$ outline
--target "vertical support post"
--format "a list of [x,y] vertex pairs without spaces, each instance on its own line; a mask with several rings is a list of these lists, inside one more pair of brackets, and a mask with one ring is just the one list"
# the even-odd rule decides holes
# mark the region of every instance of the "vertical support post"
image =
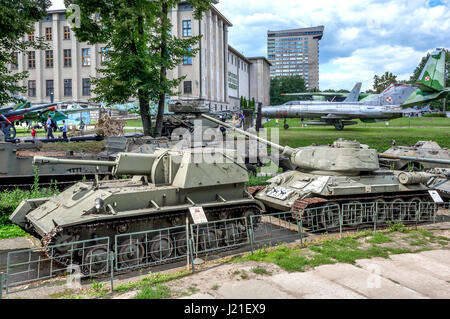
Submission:
[[0,300],[2,299],[3,295],[3,289],[4,277],[4,273],[2,272],[0,272]]
[[300,238],[301,248],[303,248],[303,231],[302,220],[300,212],[298,213],[299,219],[297,222],[297,224],[299,228],[299,232]]
[[436,223],[436,214],[438,210],[438,205],[435,203],[433,203],[433,224]]
[[[186,216],[185,226],[186,230],[186,237],[185,235],[186,241],[187,257],[187,261],[186,268],[187,266],[187,271],[189,271],[191,259],[190,261],[190,246],[189,225],[189,218],[187,214]],[[193,263],[193,260],[192,261]]]
[[110,289],[112,293],[114,290],[114,255],[110,250],[109,254],[110,266]]
[[193,244],[192,239],[189,239],[188,242],[189,242],[190,250],[191,263],[192,267],[192,272],[195,272],[194,260],[193,255]]
[[[342,235],[343,221],[343,215],[342,211],[341,206],[337,207],[339,208],[339,227],[340,239],[342,239]],[[343,205],[345,205],[344,203]]]
[[250,242],[251,254],[255,253],[254,252],[254,240],[253,223],[253,216],[250,216],[250,227],[249,232]]
[[376,233],[377,228],[378,214],[378,204],[380,203],[376,203],[375,207],[375,211],[373,216],[374,218],[373,217],[374,221],[374,232]]

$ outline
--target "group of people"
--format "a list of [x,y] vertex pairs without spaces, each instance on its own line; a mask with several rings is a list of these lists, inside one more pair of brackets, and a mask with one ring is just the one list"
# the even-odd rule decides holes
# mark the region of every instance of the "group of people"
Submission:
[[239,125],[243,125],[245,117],[243,113],[241,112],[233,114],[233,124],[236,125],[239,120]]
[[[54,134],[53,136],[53,131],[60,130],[62,131],[63,135],[63,139],[67,139],[67,134],[68,128],[67,124],[64,119],[63,121],[62,119],[63,126],[60,128],[58,127],[56,122],[52,119],[50,115],[49,115],[45,125],[45,127],[47,134],[47,139],[55,139]],[[31,135],[34,142],[36,138],[36,130],[34,126],[32,128]]]

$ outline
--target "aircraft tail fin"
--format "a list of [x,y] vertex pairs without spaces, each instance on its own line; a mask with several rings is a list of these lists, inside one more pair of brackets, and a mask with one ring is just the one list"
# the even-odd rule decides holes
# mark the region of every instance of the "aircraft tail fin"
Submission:
[[375,105],[400,105],[407,100],[410,95],[416,90],[415,86],[404,84],[397,84],[393,83],[381,93],[374,99],[366,103],[368,104]]
[[416,81],[416,85],[418,85],[421,90],[431,92],[441,91],[444,87],[445,63],[445,51],[439,48],[432,52],[419,77],[418,81]]
[[352,90],[343,102],[358,102],[359,96],[361,89],[362,84],[363,83],[359,82],[358,83],[357,82]]

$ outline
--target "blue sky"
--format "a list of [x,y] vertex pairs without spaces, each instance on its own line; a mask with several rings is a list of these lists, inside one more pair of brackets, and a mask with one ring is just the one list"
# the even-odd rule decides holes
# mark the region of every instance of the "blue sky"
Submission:
[[399,79],[408,79],[422,57],[435,48],[440,47],[450,48],[450,0],[373,0],[348,0],[344,1],[322,0],[318,1],[284,0],[222,0],[216,6],[234,25],[229,31],[229,43],[246,56],[266,56],[267,30],[286,29],[321,25],[325,26],[324,35],[320,43],[320,89],[351,89],[356,81],[363,81],[363,90],[371,88],[374,75],[390,71],[397,75]]
[[[234,24],[229,30],[229,43],[236,49],[247,56],[267,56],[266,43],[268,30],[288,29],[321,25],[325,26],[324,35],[320,43],[320,89],[351,89],[358,80],[363,83],[362,90],[372,88],[373,76],[389,71],[397,75],[399,80],[408,79],[423,56],[437,47],[450,48],[450,0],[317,0],[220,0],[216,7]],[[54,0],[54,8],[62,7],[63,0]]]

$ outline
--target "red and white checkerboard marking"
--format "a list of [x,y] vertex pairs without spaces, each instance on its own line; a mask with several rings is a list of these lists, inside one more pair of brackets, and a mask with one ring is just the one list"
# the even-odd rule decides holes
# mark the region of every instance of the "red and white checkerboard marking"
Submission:
[[388,97],[387,96],[385,100],[387,101],[385,102],[392,102],[392,98],[393,97],[389,96]]
[[426,76],[425,79],[425,81],[430,81],[430,77],[428,76]]

